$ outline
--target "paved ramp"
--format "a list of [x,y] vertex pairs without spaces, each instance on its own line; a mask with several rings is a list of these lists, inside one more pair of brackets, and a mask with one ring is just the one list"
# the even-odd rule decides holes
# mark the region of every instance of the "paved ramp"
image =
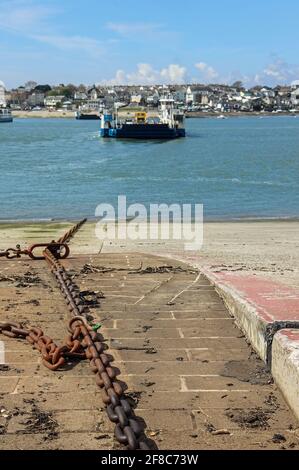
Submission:
[[[245,449],[296,448],[299,443],[297,429],[298,425],[271,379],[228,313],[224,305],[206,278],[182,263],[145,255],[131,254],[106,254],[98,256],[80,256],[63,262],[82,291],[95,291],[101,306],[93,306],[92,313],[101,320],[102,332],[121,374],[120,379],[128,384],[128,393],[135,406],[135,412],[146,425],[146,434],[159,449]],[[108,449],[119,448],[113,437],[113,427],[103,410],[100,392],[86,363],[70,364],[65,371],[51,372],[41,365],[39,355],[23,342],[4,338],[6,366],[0,366],[0,403],[3,410],[0,420],[0,448],[78,449]],[[66,329],[67,311],[59,290],[43,262],[0,262],[0,319],[21,320],[41,327],[58,342],[62,342]],[[20,279],[13,278],[15,274],[21,275]]]

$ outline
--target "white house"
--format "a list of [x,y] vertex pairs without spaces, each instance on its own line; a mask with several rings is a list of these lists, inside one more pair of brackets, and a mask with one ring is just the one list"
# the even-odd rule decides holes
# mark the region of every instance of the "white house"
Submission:
[[187,106],[189,104],[193,104],[194,100],[194,94],[190,86],[187,88],[186,97],[186,102]]
[[5,91],[5,86],[3,82],[1,80],[0,83],[0,108],[1,106],[5,107],[6,106]]
[[54,108],[60,103],[62,103],[65,97],[63,96],[49,96],[45,98],[44,103],[47,108]]
[[260,91],[264,96],[268,96],[274,98],[275,96],[275,91],[273,89],[266,87],[265,87],[260,90]]
[[208,94],[205,90],[197,89],[193,89],[189,86],[187,89],[186,96],[186,103],[187,105],[200,104],[207,104],[208,100],[207,96]]
[[80,101],[84,101],[88,99],[86,98],[88,98],[86,93],[84,92],[76,91],[74,95],[74,99]]
[[93,101],[96,101],[98,98],[98,93],[96,88],[91,88],[93,89],[89,90],[88,95],[89,99]]
[[299,86],[298,88],[291,92],[291,102],[293,106],[299,106]]
[[131,103],[133,103],[139,105],[140,105],[140,104],[142,100],[142,95],[140,94],[138,95],[132,95],[131,98]]

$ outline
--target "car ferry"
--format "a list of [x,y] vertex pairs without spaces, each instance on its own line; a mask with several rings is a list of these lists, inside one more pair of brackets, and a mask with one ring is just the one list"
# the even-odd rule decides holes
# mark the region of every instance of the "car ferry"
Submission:
[[136,112],[134,117],[129,119],[120,118],[117,111],[114,113],[103,113],[101,117],[101,127],[100,134],[102,137],[128,139],[141,139],[145,140],[150,139],[167,140],[185,137],[184,116],[183,112],[174,109],[174,100],[171,98],[162,98],[160,101],[160,109],[157,117],[148,117],[147,112]]

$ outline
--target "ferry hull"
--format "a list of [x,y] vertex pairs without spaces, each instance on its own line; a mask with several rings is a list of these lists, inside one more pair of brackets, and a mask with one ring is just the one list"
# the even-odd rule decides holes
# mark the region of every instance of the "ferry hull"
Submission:
[[0,117],[0,124],[3,123],[12,123],[13,121],[13,117]]
[[163,140],[169,140],[178,138],[185,137],[185,129],[170,128],[167,124],[123,124],[122,127],[114,129],[101,129],[101,137],[107,137],[125,139],[135,139],[146,140],[150,139]]

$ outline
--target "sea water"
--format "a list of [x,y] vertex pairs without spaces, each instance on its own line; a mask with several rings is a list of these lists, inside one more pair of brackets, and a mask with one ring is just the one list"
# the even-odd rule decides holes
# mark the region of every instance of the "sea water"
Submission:
[[128,203],[141,203],[148,207],[150,203],[196,203],[204,205],[205,219],[272,218],[299,217],[299,119],[291,116],[235,117],[223,121],[212,118],[186,120],[187,138],[164,142],[152,141],[126,141],[99,138],[99,121],[77,121],[73,119],[15,119],[12,124],[0,124],[0,219],[41,219],[93,217],[97,205],[104,202],[116,206],[118,195],[126,195]]

